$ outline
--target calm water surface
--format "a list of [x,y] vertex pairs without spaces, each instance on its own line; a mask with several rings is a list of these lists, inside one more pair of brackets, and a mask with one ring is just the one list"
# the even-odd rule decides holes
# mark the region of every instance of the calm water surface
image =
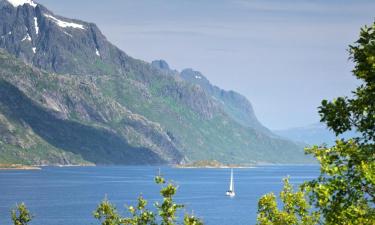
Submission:
[[[92,212],[100,201],[106,196],[114,203],[121,212],[125,210],[124,206],[134,204],[137,197],[142,193],[145,198],[152,202],[161,200],[159,196],[159,188],[153,181],[159,167],[81,167],[61,168],[47,167],[39,171],[0,171],[0,225],[10,224],[10,209],[18,202],[25,202],[35,216],[32,225],[79,225],[100,224],[92,218]],[[258,198],[262,195],[269,192],[279,192],[282,187],[282,178],[290,174],[292,183],[300,183],[318,176],[318,166],[265,166],[254,168],[234,170],[236,197],[232,199],[224,196],[229,184],[230,169],[193,169],[161,168],[163,175],[177,184],[179,188],[175,201],[186,204],[186,212],[192,213],[200,217],[209,225],[248,225],[255,224]]]

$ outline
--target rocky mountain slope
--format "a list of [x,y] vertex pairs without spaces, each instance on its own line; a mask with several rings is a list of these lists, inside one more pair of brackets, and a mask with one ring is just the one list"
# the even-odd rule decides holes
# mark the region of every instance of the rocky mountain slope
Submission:
[[148,63],[132,58],[110,43],[94,24],[57,16],[41,5],[29,0],[0,0],[0,48],[5,49],[0,51],[0,162],[35,164],[69,164],[84,163],[107,164],[149,164],[178,163],[199,160],[218,160],[225,163],[254,163],[258,162],[279,163],[297,163],[309,161],[304,155],[301,147],[291,142],[277,137],[259,123],[254,114],[250,103],[242,96],[233,92],[227,92],[211,85],[197,82],[190,78],[197,76],[194,71],[186,70],[181,73],[169,69],[168,65],[160,62]]
[[263,132],[269,135],[272,135],[272,132],[265,127],[260,123],[256,117],[252,106],[250,102],[245,97],[238,93],[233,91],[227,91],[220,88],[211,84],[209,80],[205,76],[199,72],[192,69],[186,69],[181,72],[181,77],[185,80],[192,83],[200,86],[215,99],[219,102],[221,106],[227,114],[237,122],[246,127],[250,127]]

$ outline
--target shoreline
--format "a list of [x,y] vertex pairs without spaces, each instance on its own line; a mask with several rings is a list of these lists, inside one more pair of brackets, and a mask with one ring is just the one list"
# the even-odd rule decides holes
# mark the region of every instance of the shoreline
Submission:
[[[137,165],[140,166],[164,166],[172,168],[181,169],[251,169],[259,167],[276,166],[316,166],[316,164],[263,164],[241,165],[220,164],[216,165],[212,164],[202,165],[192,163],[194,164],[176,164],[154,165]],[[105,166],[103,167],[112,166],[138,166],[136,165],[106,165],[84,164],[69,164],[65,165],[61,164],[62,165],[55,164],[47,165],[49,164],[35,165],[11,164],[0,164],[0,171],[13,170],[41,170],[46,167],[64,168],[73,167],[98,167]]]
[[207,160],[203,160],[201,161],[196,161],[191,163],[179,164],[173,165],[171,166],[175,168],[186,169],[231,169],[229,168],[238,169],[244,169],[255,168],[256,165],[252,164],[228,164],[222,163],[218,161],[214,160],[211,161]]
[[39,166],[34,166],[18,164],[0,164],[0,171],[3,170],[40,170],[43,169]]
[[32,165],[14,164],[0,164],[0,171],[9,170],[41,170],[45,167],[55,167],[59,168],[68,167],[93,167],[97,165],[91,164],[84,164],[70,165],[72,164],[64,165],[58,165],[54,164],[50,165]]
[[256,168],[256,166],[221,166],[217,167],[211,166],[183,166],[177,165],[179,166],[173,166],[173,168],[182,169],[247,169]]

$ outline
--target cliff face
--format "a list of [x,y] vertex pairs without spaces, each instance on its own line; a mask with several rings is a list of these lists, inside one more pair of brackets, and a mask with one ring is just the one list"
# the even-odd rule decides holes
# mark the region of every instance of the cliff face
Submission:
[[95,24],[70,19],[58,16],[39,4],[24,4],[16,7],[5,0],[0,0],[0,48],[5,49],[0,51],[0,131],[2,135],[0,145],[0,162],[29,163],[60,163],[67,164],[71,163],[90,162],[98,164],[146,164],[177,163],[196,160],[217,160],[228,163],[277,162],[302,162],[306,161],[301,148],[293,143],[275,137],[257,121],[250,103],[242,96],[234,92],[226,92],[208,83],[197,83],[195,71],[173,72],[166,63],[161,61],[151,64],[132,58],[107,41]]
[[263,132],[268,135],[273,136],[272,132],[262,125],[257,119],[252,106],[248,99],[242,95],[234,91],[227,91],[220,88],[216,86],[211,84],[209,80],[201,73],[192,69],[186,69],[181,72],[181,77],[185,80],[189,82],[197,85],[201,87],[215,99],[217,100],[227,114],[233,119],[237,122],[246,127],[249,127]]

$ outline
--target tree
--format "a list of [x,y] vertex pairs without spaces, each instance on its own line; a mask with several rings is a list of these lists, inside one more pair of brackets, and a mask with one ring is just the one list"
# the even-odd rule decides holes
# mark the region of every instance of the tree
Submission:
[[284,181],[284,188],[280,194],[280,198],[283,204],[283,209],[279,210],[277,206],[276,196],[272,193],[267,194],[262,197],[259,201],[258,206],[258,224],[265,225],[293,225],[297,224],[306,225],[311,225],[316,224],[319,218],[319,214],[316,212],[310,212],[311,207],[306,198],[304,194],[301,190],[294,192],[293,187],[289,182],[287,177]]
[[95,218],[99,220],[100,220],[102,225],[118,225],[122,224],[122,220],[119,215],[116,208],[113,204],[109,202],[107,198],[105,198],[98,206],[94,213],[93,213]]
[[[126,217],[122,217],[117,211],[116,207],[112,204],[106,199],[101,202],[98,207],[94,213],[94,217],[100,221],[102,225],[158,225],[158,221],[162,225],[175,225],[177,222],[177,218],[176,214],[178,210],[184,208],[184,206],[180,204],[176,204],[173,199],[173,197],[177,191],[177,187],[171,183],[166,183],[165,179],[158,175],[155,179],[156,183],[162,186],[160,193],[163,198],[163,202],[160,204],[155,202],[155,206],[157,210],[157,214],[147,209],[147,202],[141,195],[138,199],[137,206],[131,206],[127,207],[127,211],[130,216]],[[203,222],[199,219],[191,215],[186,214],[184,218],[184,225],[203,225]]]
[[24,203],[21,204],[16,206],[16,208],[11,211],[11,217],[14,225],[26,225],[31,221],[33,217],[29,211]]
[[[375,224],[375,116],[375,23],[369,27],[365,26],[361,30],[359,40],[349,47],[350,58],[356,64],[353,73],[356,78],[361,80],[362,84],[354,91],[352,97],[340,97],[331,101],[323,100],[319,110],[321,121],[326,123],[327,127],[333,131],[337,136],[353,129],[357,132],[358,136],[348,140],[341,139],[336,141],[336,145],[330,148],[319,146],[315,146],[305,150],[309,154],[313,154],[320,164],[320,176],[316,179],[304,183],[300,188],[321,219],[315,223],[332,224]],[[273,222],[278,215],[278,211],[272,208],[276,203],[276,199],[272,198],[268,201],[264,201],[264,196],[259,203],[259,224],[279,224]],[[281,215],[282,219],[295,216],[297,211],[288,211],[285,215]],[[272,212],[264,216],[263,211]],[[303,224],[300,219],[295,224]],[[293,207],[299,206],[295,202]]]

